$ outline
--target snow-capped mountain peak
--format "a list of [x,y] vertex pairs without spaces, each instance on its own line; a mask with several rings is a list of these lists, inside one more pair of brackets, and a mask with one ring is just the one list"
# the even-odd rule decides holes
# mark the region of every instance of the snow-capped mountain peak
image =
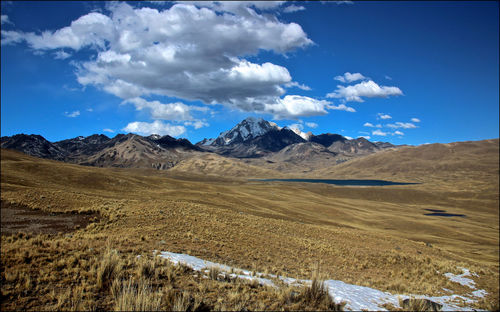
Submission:
[[239,123],[229,131],[222,132],[217,139],[216,139],[210,144],[225,145],[230,145],[230,144],[243,142],[261,136],[274,129],[279,130],[279,127],[275,123],[271,123],[261,118],[249,117]]

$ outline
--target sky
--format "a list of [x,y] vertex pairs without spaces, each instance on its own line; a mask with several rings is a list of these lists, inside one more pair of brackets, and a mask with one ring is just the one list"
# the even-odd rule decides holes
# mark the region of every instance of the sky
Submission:
[[370,140],[413,145],[499,138],[499,5],[498,1],[420,2],[414,1],[234,2],[171,2],[155,1],[133,2],[93,2],[1,1],[1,136],[10,136],[18,133],[39,134],[51,141],[102,133],[112,137],[119,133],[156,134],[186,138],[195,143],[205,138],[214,138],[250,115],[313,134],[336,133],[351,138],[365,137]]

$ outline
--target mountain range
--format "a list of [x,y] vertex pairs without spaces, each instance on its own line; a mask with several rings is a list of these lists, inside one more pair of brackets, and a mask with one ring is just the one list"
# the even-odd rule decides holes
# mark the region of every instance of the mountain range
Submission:
[[20,151],[32,156],[91,166],[109,167],[152,168],[163,170],[171,168],[183,161],[193,158],[209,159],[204,154],[213,154],[228,158],[237,158],[254,165],[284,163],[299,165],[305,162],[312,162],[333,165],[350,159],[375,153],[381,150],[397,147],[387,142],[371,142],[363,138],[350,140],[338,134],[325,134],[315,135],[311,133],[305,134],[297,130],[286,127],[281,128],[274,123],[260,118],[249,117],[239,123],[231,129],[222,133],[216,138],[203,140],[193,145],[188,139],[176,139],[168,135],[162,136],[157,135],[143,136],[132,134],[119,134],[112,138],[102,134],[96,134],[86,137],[81,136],[56,142],[50,142],[41,136],[21,134],[1,137],[1,147]]

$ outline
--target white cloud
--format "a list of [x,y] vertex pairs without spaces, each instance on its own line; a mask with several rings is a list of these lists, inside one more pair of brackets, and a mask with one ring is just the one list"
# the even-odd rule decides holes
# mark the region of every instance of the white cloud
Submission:
[[386,127],[397,129],[397,128],[410,129],[417,128],[417,126],[411,123],[395,122],[397,123],[391,124],[387,124]]
[[285,84],[285,87],[289,88],[292,87],[296,87],[303,90],[308,91],[312,90],[311,89],[310,87],[304,84],[301,84],[297,82],[293,81]]
[[356,112],[356,110],[354,108],[346,106],[345,104],[341,104],[337,106],[333,105],[328,105],[327,108],[329,109],[336,110],[340,110],[350,112]]
[[64,113],[66,117],[68,117],[72,118],[76,117],[80,115],[80,112],[81,111],[77,110],[72,112],[71,113],[67,112]]
[[291,13],[299,11],[305,10],[305,7],[301,6],[297,6],[293,4],[292,5],[285,7],[283,10],[284,13]]
[[389,80],[393,80],[391,79],[393,78],[387,75],[383,76],[385,77],[385,79]]
[[386,136],[388,133],[382,131],[378,129],[373,131],[372,130],[372,135],[382,136]]
[[103,129],[104,132],[114,133],[115,131],[111,129],[107,128]]
[[417,123],[419,123],[421,120],[417,118],[411,118],[411,121]]
[[349,5],[347,4],[351,5],[349,4],[354,4],[354,2],[349,0],[338,0],[340,1],[335,1],[335,3],[339,5],[344,4]]
[[124,103],[129,103],[134,104],[137,110],[149,109],[151,118],[156,119],[179,121],[194,120],[190,113],[192,111],[201,111],[205,112],[209,109],[206,107],[189,106],[183,103],[179,102],[165,104],[158,101],[147,101],[141,98],[137,97],[124,101]]
[[305,123],[307,127],[312,128],[313,128],[313,129],[318,127],[318,124],[313,122],[307,122]]
[[93,108],[87,108],[86,111],[91,112],[93,112]]
[[57,59],[66,59],[70,57],[71,55],[71,54],[66,52],[63,50],[59,50],[54,53],[54,58]]
[[395,135],[399,135],[403,136],[404,134],[404,133],[398,130],[394,132]]
[[345,86],[338,85],[336,90],[332,93],[328,93],[326,96],[330,98],[342,98],[347,101],[365,102],[361,97],[384,97],[402,95],[402,91],[398,87],[380,86],[370,79],[369,81],[361,82],[355,85]]
[[274,119],[295,119],[302,116],[310,116],[327,114],[326,109],[331,109],[330,106],[331,102],[324,100],[318,100],[308,97],[296,95],[286,95],[283,99],[277,98],[273,104],[265,104],[263,111],[274,114]]
[[206,122],[201,120],[196,120],[194,121],[188,121],[184,122],[184,125],[187,126],[192,126],[196,129],[199,129],[203,127],[207,127],[210,125]]
[[[248,61],[243,57],[257,54],[262,50],[283,54],[314,44],[299,24],[279,21],[271,12],[264,14],[259,12],[279,7],[283,2],[231,2],[222,1],[206,3],[177,3],[168,8],[135,8],[123,2],[109,4],[110,15],[94,12],[79,17],[68,26],[52,31],[38,33],[2,30],[2,45],[24,42],[36,51],[88,48],[97,52],[97,56],[77,64],[77,80],[82,86],[92,85],[126,100],[147,95],[160,95],[189,100],[199,100],[206,104],[222,104],[245,111],[263,112],[269,103],[279,103],[285,92],[282,86],[293,81],[287,68],[270,63],[257,64]],[[296,87],[307,87],[297,83]],[[307,115],[312,111],[304,110]]]
[[362,126],[369,127],[376,127],[371,123],[367,122]]
[[239,15],[247,15],[255,13],[254,8],[264,11],[274,9],[279,7],[287,1],[177,1],[177,3],[186,4],[190,4],[211,9],[220,12],[227,12]]
[[333,77],[335,78],[334,79],[339,81],[343,83],[349,83],[354,81],[366,79],[367,78],[360,73],[353,73],[347,72],[343,74],[345,75]]
[[352,140],[353,138],[349,136],[343,136],[348,140]]
[[358,138],[366,138],[364,139],[368,140],[372,137],[366,135],[364,136],[358,136]]
[[392,117],[390,115],[382,113],[378,113],[377,115],[377,119],[379,119],[379,118],[384,120],[388,119],[392,119]]
[[147,135],[156,134],[163,135],[178,136],[186,132],[185,126],[173,125],[157,120],[156,119],[153,123],[143,122],[132,122],[122,129],[123,131],[135,133],[143,135]]
[[12,24],[12,22],[10,21],[8,16],[7,15],[3,15],[2,13],[1,18],[1,22],[2,26],[4,24]]

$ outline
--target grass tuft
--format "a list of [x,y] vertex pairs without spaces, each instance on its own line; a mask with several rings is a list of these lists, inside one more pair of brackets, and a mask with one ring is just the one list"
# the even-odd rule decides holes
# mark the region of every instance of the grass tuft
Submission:
[[105,252],[99,265],[97,269],[97,287],[101,290],[105,289],[105,288],[110,286],[112,282],[118,275],[121,270],[122,266],[122,262],[116,250],[111,250],[109,247]]
[[148,282],[141,278],[138,283],[134,283],[131,278],[127,281],[123,281],[121,287],[118,292],[116,297],[114,311],[157,311],[161,310],[161,294],[157,291],[153,291]]

